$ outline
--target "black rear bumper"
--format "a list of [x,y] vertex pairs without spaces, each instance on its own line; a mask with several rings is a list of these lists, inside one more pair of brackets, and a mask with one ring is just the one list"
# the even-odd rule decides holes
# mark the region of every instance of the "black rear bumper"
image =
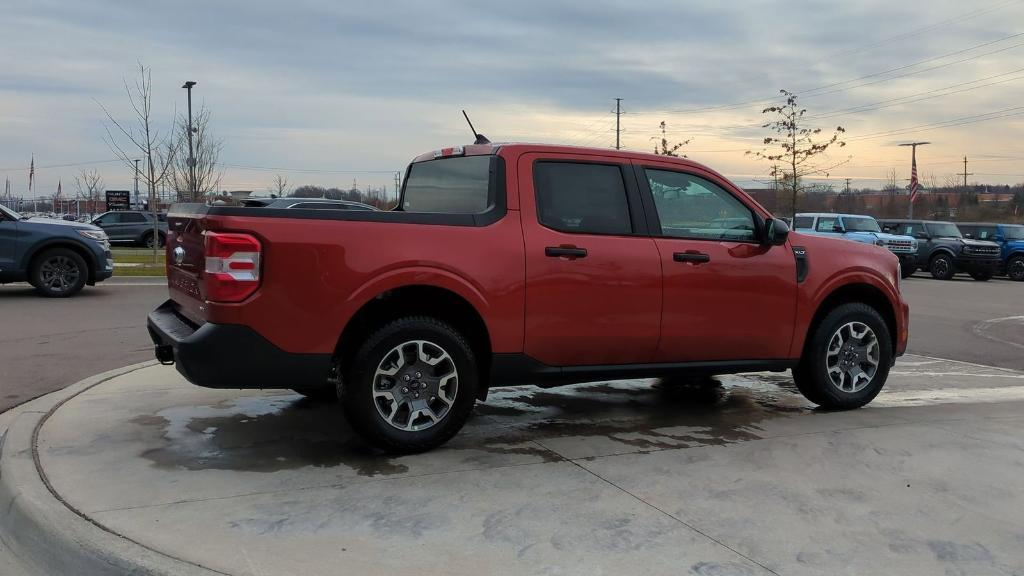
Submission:
[[331,360],[331,354],[295,354],[280,349],[251,328],[243,325],[207,323],[197,326],[177,312],[177,305],[169,300],[148,315],[147,328],[156,347],[157,359],[164,363],[174,362],[178,371],[191,383],[208,388],[227,388],[250,389],[266,388],[309,389],[327,386]]

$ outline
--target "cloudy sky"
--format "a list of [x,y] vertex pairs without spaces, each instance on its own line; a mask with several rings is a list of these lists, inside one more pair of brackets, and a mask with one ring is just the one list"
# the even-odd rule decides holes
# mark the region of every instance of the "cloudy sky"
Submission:
[[909,176],[909,153],[898,142],[931,140],[919,153],[921,177],[941,183],[964,167],[957,161],[967,153],[973,180],[994,183],[1024,182],[1024,57],[1024,0],[936,1],[858,0],[847,2],[649,0],[642,2],[524,0],[518,2],[253,0],[148,2],[30,0],[4,3],[0,66],[0,178],[10,176],[16,194],[26,194],[29,158],[34,153],[39,193],[51,194],[60,178],[67,194],[81,168],[100,170],[108,188],[130,188],[132,171],[116,161],[104,139],[102,103],[118,118],[131,113],[122,86],[140,61],[153,70],[155,118],[165,125],[186,106],[182,81],[195,80],[194,101],[211,109],[213,131],[222,139],[225,189],[266,191],[278,172],[295,184],[384,184],[416,154],[470,139],[459,110],[466,107],[478,129],[495,141],[541,141],[603,147],[614,145],[614,97],[623,98],[623,146],[650,151],[661,120],[667,122],[670,141],[691,139],[686,152],[749,187],[766,178],[768,166],[746,155],[765,136],[760,111],[782,87],[798,92],[812,122],[826,129],[843,124],[849,145],[834,160],[852,159],[829,174],[833,180],[851,176],[855,187],[878,186],[893,167],[902,179]]

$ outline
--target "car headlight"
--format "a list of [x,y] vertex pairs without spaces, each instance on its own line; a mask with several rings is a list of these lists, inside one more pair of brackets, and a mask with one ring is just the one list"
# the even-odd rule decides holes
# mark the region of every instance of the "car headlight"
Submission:
[[880,246],[885,246],[886,244],[886,242],[884,240],[877,238],[875,240],[875,245]]
[[100,230],[93,230],[81,229],[77,230],[80,235],[87,238],[100,242],[106,242],[108,239],[108,237],[104,231]]

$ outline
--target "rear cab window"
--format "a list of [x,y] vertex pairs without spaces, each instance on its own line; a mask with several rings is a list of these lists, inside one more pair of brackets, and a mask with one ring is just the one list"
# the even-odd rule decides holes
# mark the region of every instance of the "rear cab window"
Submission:
[[402,211],[453,214],[479,214],[495,206],[497,200],[495,166],[497,157],[488,155],[438,158],[411,164],[405,181],[401,206]]

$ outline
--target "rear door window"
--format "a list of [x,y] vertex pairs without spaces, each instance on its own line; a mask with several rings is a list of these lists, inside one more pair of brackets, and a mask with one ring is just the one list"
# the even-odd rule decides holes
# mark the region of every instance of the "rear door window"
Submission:
[[402,207],[403,211],[414,212],[472,214],[484,212],[495,203],[492,182],[491,156],[468,156],[438,159],[415,163],[411,165],[404,190]]
[[838,219],[835,217],[819,217],[815,230],[821,232],[835,232],[835,226],[837,225]]
[[795,218],[794,224],[795,222],[794,229],[812,229],[813,227],[814,221],[813,217],[805,216],[799,216]]
[[147,221],[146,217],[141,214],[137,213],[121,213],[121,223],[141,223]]
[[546,161],[540,161],[534,164],[534,173],[539,222],[545,227],[564,232],[618,235],[627,235],[633,232],[621,166],[615,165]]

